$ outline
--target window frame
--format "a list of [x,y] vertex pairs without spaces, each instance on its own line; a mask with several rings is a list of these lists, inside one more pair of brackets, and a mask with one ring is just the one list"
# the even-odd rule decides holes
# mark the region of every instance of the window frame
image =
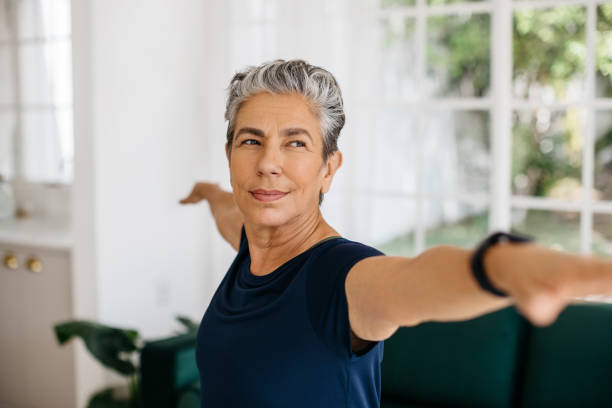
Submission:
[[[63,42],[69,43],[72,49],[72,33],[65,35],[40,35],[24,38],[18,37],[20,20],[18,8],[20,0],[4,0],[5,4],[10,4],[8,18],[11,22],[13,28],[8,40],[0,40],[0,47],[8,48],[12,58],[12,70],[14,87],[12,103],[0,103],[0,113],[13,114],[14,120],[12,139],[13,154],[12,173],[7,177],[8,181],[22,185],[39,186],[71,186],[74,180],[74,171],[70,172],[63,177],[57,178],[58,174],[54,175],[55,179],[51,181],[44,181],[28,179],[25,175],[25,169],[23,145],[23,112],[53,112],[59,110],[70,110],[74,118],[74,98],[72,97],[70,103],[23,103],[21,93],[21,70],[20,49],[24,46],[35,44],[42,45]],[[74,129],[72,136],[74,148]],[[70,157],[74,165],[74,156]],[[67,159],[62,155],[61,160]]]
[[[590,255],[592,251],[593,219],[595,214],[612,214],[612,201],[594,201],[591,195],[594,182],[594,144],[596,139],[595,116],[599,110],[612,110],[612,98],[598,98],[595,94],[595,82],[596,76],[595,51],[597,7],[606,0],[534,0],[526,1],[496,0],[429,6],[426,0],[415,0],[415,5],[380,8],[378,18],[401,17],[415,17],[416,67],[416,86],[425,82],[426,70],[427,18],[433,16],[449,16],[476,13],[488,13],[490,17],[490,56],[491,72],[489,97],[471,98],[422,97],[422,92],[418,92],[417,100],[413,102],[391,101],[385,104],[395,107],[401,106],[417,114],[416,134],[422,134],[424,113],[435,108],[453,111],[476,110],[488,111],[490,115],[490,133],[491,157],[490,190],[488,196],[477,195],[470,197],[460,194],[425,194],[423,188],[422,164],[417,162],[416,193],[400,197],[416,200],[415,253],[420,253],[426,249],[426,228],[424,224],[425,200],[433,199],[486,205],[489,209],[489,232],[500,230],[510,230],[512,210],[519,209],[563,210],[580,212],[580,254]],[[585,7],[587,18],[585,29],[586,52],[584,92],[582,100],[568,103],[548,103],[514,99],[512,91],[513,79],[513,15],[516,10],[560,7],[579,6]],[[512,115],[515,110],[545,108],[553,110],[562,110],[574,107],[585,111],[584,133],[585,138],[582,150],[582,170],[581,180],[583,195],[581,201],[574,201],[513,195],[511,187],[512,155]],[[418,143],[417,151],[422,153],[422,144]]]

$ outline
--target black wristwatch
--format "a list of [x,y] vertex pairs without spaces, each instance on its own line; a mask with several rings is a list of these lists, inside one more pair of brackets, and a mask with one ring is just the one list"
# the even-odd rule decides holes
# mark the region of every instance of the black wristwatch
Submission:
[[487,249],[501,242],[513,242],[517,243],[534,241],[532,237],[523,234],[509,233],[499,231],[490,235],[480,243],[470,261],[472,273],[480,286],[485,290],[497,296],[504,297],[508,297],[507,293],[494,287],[488,278],[484,266],[483,259]]

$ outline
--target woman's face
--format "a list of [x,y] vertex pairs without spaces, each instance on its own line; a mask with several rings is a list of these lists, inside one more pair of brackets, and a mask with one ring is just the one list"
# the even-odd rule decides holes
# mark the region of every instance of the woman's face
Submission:
[[[303,96],[296,94],[272,94],[263,92],[254,95],[244,102],[236,115],[232,148],[228,155],[231,182],[236,203],[246,219],[257,225],[275,227],[300,221],[317,213],[318,209],[319,192],[325,193],[329,190],[334,173],[341,165],[342,157],[339,151],[329,157],[325,166],[322,159],[323,142],[319,120],[311,111]],[[281,194],[265,194],[275,190]]]

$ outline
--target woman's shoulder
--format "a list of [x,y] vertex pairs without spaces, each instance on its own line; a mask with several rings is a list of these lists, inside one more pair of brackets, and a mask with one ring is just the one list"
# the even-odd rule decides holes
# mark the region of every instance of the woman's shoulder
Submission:
[[[332,240],[315,256],[310,259],[308,270],[308,292],[320,294],[326,291],[331,292],[336,292],[340,288],[344,288],[343,281],[354,264],[365,258],[384,255],[384,253],[372,246],[342,237],[338,239]],[[327,295],[322,297],[327,300]]]
[[354,241],[345,237],[340,237],[339,239],[333,240],[332,244],[328,246],[322,255],[327,258],[340,260],[345,259],[363,258],[373,256],[385,255],[383,252],[372,246],[358,241]]

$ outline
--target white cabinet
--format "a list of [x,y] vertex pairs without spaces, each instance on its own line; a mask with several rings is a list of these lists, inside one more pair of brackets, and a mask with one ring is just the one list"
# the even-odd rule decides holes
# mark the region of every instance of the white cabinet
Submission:
[[[74,407],[75,395],[75,378],[74,343],[61,347],[57,343],[53,330],[53,324],[72,318],[71,272],[70,250],[66,249],[34,247],[22,245],[7,244],[0,241],[0,257],[2,261],[0,268],[0,407],[56,408],[67,408]],[[43,268],[40,272],[34,272],[29,269],[27,263],[33,259],[38,260]],[[17,266],[14,270],[5,264],[5,257],[17,262]]]

